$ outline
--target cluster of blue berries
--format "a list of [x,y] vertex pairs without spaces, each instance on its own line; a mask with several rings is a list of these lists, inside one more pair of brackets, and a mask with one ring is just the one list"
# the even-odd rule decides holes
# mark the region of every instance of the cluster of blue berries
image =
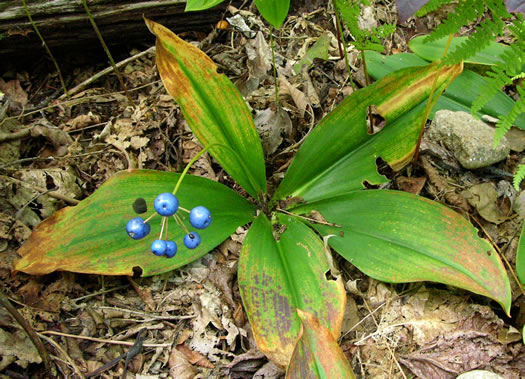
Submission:
[[[127,223],[126,230],[130,237],[137,240],[146,237],[152,229],[147,222],[157,213],[162,216],[161,229],[159,239],[154,240],[151,246],[151,251],[158,256],[166,256],[170,258],[174,257],[177,251],[177,244],[173,241],[162,238],[164,231],[166,237],[168,230],[168,217],[173,216],[177,224],[185,230],[184,245],[190,249],[194,249],[199,246],[201,239],[200,235],[194,231],[189,231],[184,224],[180,216],[175,213],[180,209],[189,213],[189,221],[192,226],[197,229],[204,229],[208,227],[212,220],[211,212],[205,206],[197,206],[190,211],[178,206],[179,202],[176,196],[171,193],[162,193],[155,198],[154,205],[155,213],[145,220],[141,217],[136,217],[132,219]],[[145,201],[140,198],[135,201],[133,207],[137,213],[144,213],[147,209]]]

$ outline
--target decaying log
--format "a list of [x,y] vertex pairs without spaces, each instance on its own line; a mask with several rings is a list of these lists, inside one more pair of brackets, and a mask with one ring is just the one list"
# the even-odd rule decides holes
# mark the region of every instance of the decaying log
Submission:
[[[144,24],[143,15],[165,25],[177,33],[188,31],[209,30],[223,15],[225,4],[203,12],[184,12],[185,0],[88,0],[88,6],[105,40],[108,45],[125,44],[130,45],[142,41],[150,41],[154,44],[154,38]],[[66,51],[77,48],[97,47],[101,48],[96,35],[88,19],[81,0],[26,0],[33,19],[52,51]],[[5,64],[6,59],[37,54],[45,54],[42,44],[29,21],[21,0],[0,0],[0,55]]]

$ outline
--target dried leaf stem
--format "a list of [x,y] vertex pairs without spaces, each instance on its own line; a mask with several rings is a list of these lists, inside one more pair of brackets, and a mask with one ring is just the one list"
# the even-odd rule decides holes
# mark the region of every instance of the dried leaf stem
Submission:
[[115,72],[118,78],[128,100],[131,106],[136,107],[129,93],[125,84],[122,76],[116,65],[110,52],[100,32],[90,11],[86,0],[82,0],[83,5],[85,9],[89,19],[98,37],[100,42],[102,45]]

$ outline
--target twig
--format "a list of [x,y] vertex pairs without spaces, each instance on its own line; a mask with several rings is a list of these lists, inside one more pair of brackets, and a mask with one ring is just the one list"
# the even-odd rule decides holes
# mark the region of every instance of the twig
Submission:
[[12,141],[25,138],[26,137],[30,136],[30,134],[31,128],[27,128],[18,132],[12,133],[0,133],[0,143]]
[[43,45],[55,66],[58,75],[64,91],[65,96],[67,97],[69,96],[67,90],[61,71],[56,60],[50,50],[45,40],[41,34],[38,28],[34,22],[32,18],[28,7],[27,6],[26,0],[22,0],[24,8],[26,12],[28,18],[36,33],[42,42]]
[[66,363],[70,365],[78,376],[81,378],[85,378],[82,372],[71,358],[63,348],[55,341],[51,338],[46,336],[41,333],[38,333],[39,336],[44,339],[49,343],[54,346],[55,349],[66,359]]
[[[31,110],[26,113],[22,113],[16,116],[6,117],[0,121],[0,125],[1,125],[8,120],[14,119],[18,119],[47,110],[61,106],[66,106],[75,105],[87,100],[92,99],[96,99],[100,97],[100,95],[92,95],[84,97],[72,99],[61,102],[48,106],[40,108],[30,108]],[[140,90],[144,88],[149,87],[161,82],[161,79],[134,88],[129,90],[129,92],[132,92]],[[115,91],[107,94],[107,95],[124,94],[124,91]],[[110,99],[108,101],[118,101],[118,98]]]
[[[390,353],[400,372],[404,379],[408,379],[407,378],[403,370],[393,352],[389,344],[390,343],[385,344]],[[368,311],[371,316],[374,323],[377,329],[378,328],[379,330],[379,325],[375,317],[374,316],[372,311],[366,299],[363,296],[363,301]]]
[[99,39],[100,43],[101,43],[116,74],[120,82],[121,86],[124,91],[127,98],[131,106],[136,107],[129,93],[125,84],[122,76],[116,65],[110,52],[100,32],[90,11],[86,0],[82,0],[83,5],[85,9],[89,19]]
[[[87,79],[70,90],[69,93],[70,95],[74,95],[80,92],[85,88],[97,80],[106,75],[114,71],[114,67],[110,66]],[[137,54],[127,58],[115,64],[115,68],[119,68],[152,52],[155,52],[155,46],[148,49]],[[63,99],[63,96],[60,96],[59,99]]]
[[325,225],[335,227],[342,228],[342,226],[335,223],[331,223],[329,222],[323,221],[308,217],[299,215],[285,210],[277,207],[276,211],[281,212],[285,214],[297,217],[305,220],[310,222]]
[[42,193],[57,199],[65,201],[73,205],[76,205],[80,203],[80,201],[70,197],[66,195],[61,194],[55,191],[50,191],[42,187],[37,186],[14,178],[2,175],[0,175],[0,177],[3,177],[14,182],[24,185]]
[[[81,339],[96,342],[109,344],[129,346],[133,346],[134,342],[124,341],[111,340],[92,337],[86,336],[69,334],[60,332],[52,331],[44,331],[38,334],[43,335],[53,335],[71,338]],[[161,347],[167,347],[172,345],[168,343],[163,344],[143,344],[144,347],[150,347],[154,348]]]
[[34,330],[27,322],[24,318],[18,311],[11,303],[8,298],[4,293],[2,289],[0,289],[0,303],[15,319],[22,327],[39,353],[41,357],[46,370],[48,373],[52,373],[52,368],[48,353],[44,345],[38,335]]

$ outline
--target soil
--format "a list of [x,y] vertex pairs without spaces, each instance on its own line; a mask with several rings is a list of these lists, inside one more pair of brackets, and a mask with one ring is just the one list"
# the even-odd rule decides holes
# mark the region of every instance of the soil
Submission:
[[[33,228],[56,211],[86,198],[119,171],[136,168],[179,172],[202,147],[188,128],[179,109],[164,88],[155,65],[154,51],[143,45],[129,50],[115,50],[115,61],[136,57],[120,69],[132,101],[125,96],[117,76],[109,73],[81,88],[66,101],[55,67],[44,53],[40,60],[13,65],[0,74],[3,114],[2,133],[16,133],[31,126],[31,132],[0,142],[0,275],[3,293],[43,342],[53,368],[49,372],[37,351],[6,307],[0,307],[0,378],[92,377],[181,378],[284,378],[284,372],[267,360],[257,347],[242,306],[236,272],[245,227],[200,260],[169,273],[148,278],[92,275],[61,272],[36,277],[12,270],[19,248],[30,236]],[[393,285],[371,279],[345,260],[337,259],[347,290],[347,306],[340,344],[357,377],[388,378],[415,377],[448,378],[473,369],[487,369],[509,378],[525,377],[525,352],[520,331],[525,319],[525,298],[513,284],[512,318],[507,317],[496,303],[472,293],[433,283]],[[302,101],[281,89],[280,101],[290,120],[291,128],[284,128],[276,140],[269,140],[265,146],[270,185],[275,188],[308,131],[353,90],[343,60],[334,46],[328,60],[315,59],[307,71],[288,86],[302,93]],[[499,225],[485,220],[471,207],[462,208],[462,175],[467,174],[474,182],[511,183],[513,178],[488,172],[456,172],[437,158],[423,155],[420,161],[396,173],[379,161],[379,169],[391,179],[389,188],[416,193],[461,210],[514,267],[521,222],[510,206],[511,197],[500,195],[496,204],[507,217]],[[258,66],[249,60],[248,48],[265,58],[267,47],[257,51],[256,39],[229,26],[224,29],[184,33],[180,36],[199,45],[240,89],[254,113],[274,107],[274,80],[270,69],[253,81]],[[276,60],[282,70],[288,70],[314,41],[326,33],[336,41],[333,10],[322,1],[302,1],[296,3],[282,29],[274,31]],[[67,87],[72,89],[108,66],[105,56],[57,56]],[[399,25],[395,34],[384,41],[385,54],[407,51],[409,38],[430,31],[444,16],[443,11]],[[192,167],[189,173],[216,180],[243,194],[241,190],[207,154]],[[372,15],[378,23],[396,23],[397,16],[394,2],[375,1]],[[268,44],[270,29],[254,8],[246,7],[241,14]],[[349,50],[352,77],[359,87],[366,85],[359,51]],[[522,156],[514,152],[496,168],[512,173]],[[232,17],[231,8],[224,17]]]

